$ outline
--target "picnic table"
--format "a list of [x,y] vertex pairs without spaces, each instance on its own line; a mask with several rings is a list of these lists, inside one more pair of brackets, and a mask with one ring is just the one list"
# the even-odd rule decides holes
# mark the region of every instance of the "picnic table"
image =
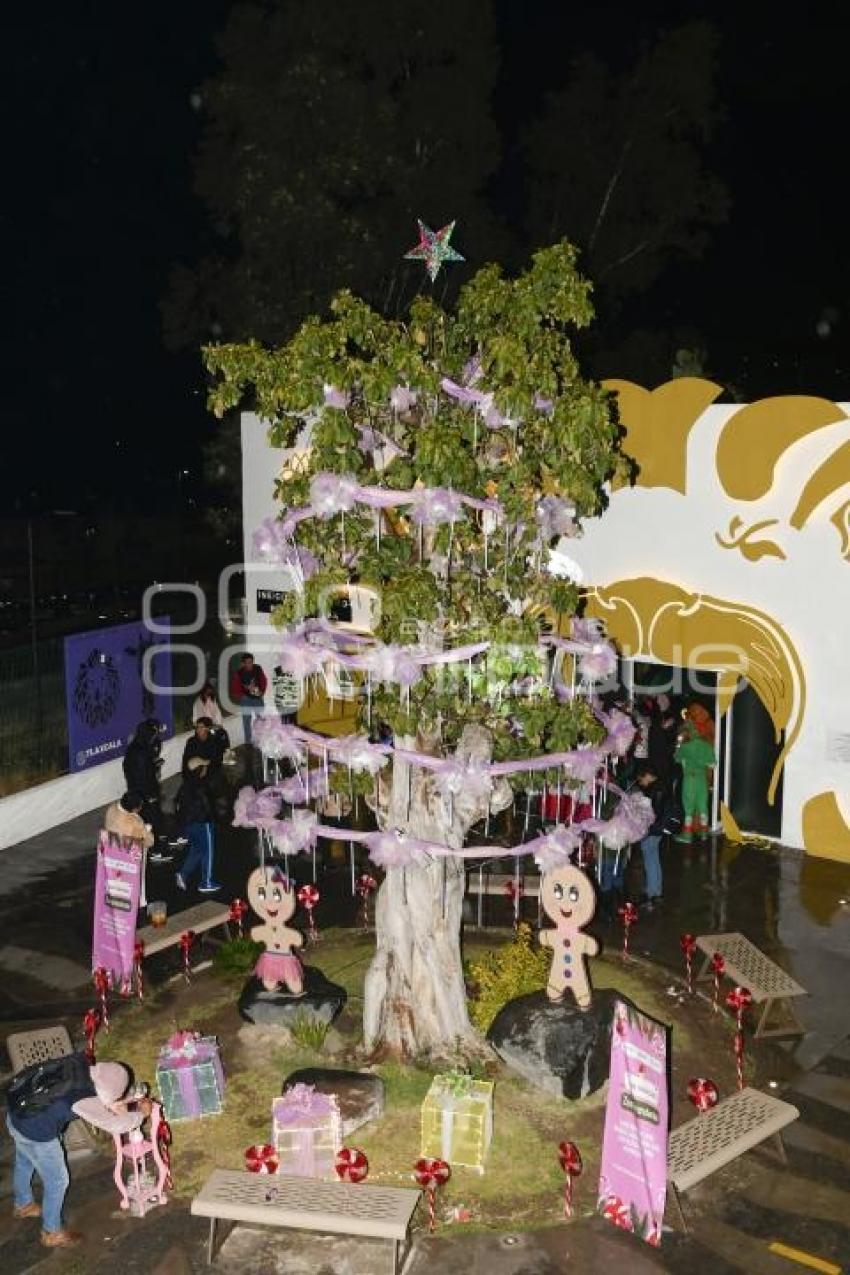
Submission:
[[230,939],[230,905],[212,901],[206,901],[181,912],[169,915],[164,926],[148,925],[136,931],[136,941],[144,943],[144,957],[150,956],[179,944],[182,935],[190,930],[199,935],[218,928],[224,929],[226,939]]

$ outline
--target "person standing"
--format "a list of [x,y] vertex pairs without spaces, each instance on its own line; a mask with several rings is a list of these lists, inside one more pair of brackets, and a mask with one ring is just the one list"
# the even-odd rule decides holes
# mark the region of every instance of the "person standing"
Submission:
[[142,794],[128,790],[121,799],[111,804],[105,812],[103,824],[105,831],[120,838],[127,838],[139,841],[146,849],[153,844],[154,836],[151,826],[145,823],[141,814],[144,803]]
[[[81,1116],[94,1124],[118,1132],[128,1131],[139,1123],[138,1116],[127,1111],[123,1098],[131,1083],[130,1071],[124,1064],[112,1062],[90,1065],[81,1052],[28,1067],[13,1078],[7,1090],[7,1126],[14,1143],[13,1194],[15,1219],[42,1219],[41,1244],[49,1249],[74,1246],[82,1240],[82,1234],[66,1228],[63,1219],[64,1202],[69,1182],[69,1174],[61,1137],[70,1121]],[[41,1179],[42,1203],[35,1202],[32,1185],[34,1175]]]
[[[162,763],[161,756],[160,726],[156,720],[149,718],[138,724],[123,760],[123,769],[128,791],[140,794],[143,800],[140,813],[143,823],[151,825],[155,842],[165,842],[164,818],[161,808],[160,771]],[[158,847],[151,855],[151,860],[161,860],[167,857]]]
[[250,748],[252,744],[252,717],[263,711],[264,699],[268,684],[265,672],[261,666],[255,662],[253,654],[246,652],[241,655],[238,667],[233,671],[230,681],[230,698],[242,713],[245,742]]
[[675,754],[675,760],[682,768],[682,779],[681,800],[684,813],[684,821],[681,831],[676,834],[676,840],[687,843],[692,841],[695,835],[700,838],[705,837],[708,831],[709,792],[711,771],[716,764],[714,747],[701,735],[697,725],[690,718],[686,718]]
[[177,812],[188,843],[187,854],[175,878],[178,889],[187,890],[190,879],[198,873],[201,879],[198,888],[200,893],[215,893],[223,887],[212,876],[215,842],[215,831],[213,819],[212,798],[208,784],[208,762],[197,756],[188,760],[185,779],[177,795]]
[[211,722],[213,728],[223,728],[224,716],[213,683],[208,680],[201,689],[193,703],[192,712],[192,718],[193,724],[202,718],[208,718]]
[[648,764],[643,764],[637,772],[635,786],[652,803],[654,818],[647,833],[640,841],[640,845],[643,862],[646,899],[646,909],[651,912],[661,902],[662,892],[662,870],[660,856],[660,845],[664,830],[664,815],[667,793],[654,768]]

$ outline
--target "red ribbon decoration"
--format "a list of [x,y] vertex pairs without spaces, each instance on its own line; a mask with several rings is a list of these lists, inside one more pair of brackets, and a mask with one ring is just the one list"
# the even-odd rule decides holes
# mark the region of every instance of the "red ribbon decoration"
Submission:
[[334,1170],[341,1181],[355,1183],[363,1182],[368,1174],[369,1166],[367,1157],[360,1149],[342,1147],[336,1155]]
[[444,1160],[438,1158],[422,1157],[414,1163],[413,1175],[418,1185],[426,1190],[429,1216],[429,1228],[432,1232],[436,1226],[435,1203],[435,1194],[437,1188],[444,1185],[449,1179],[451,1175],[450,1165]]
[[726,995],[726,1005],[736,1013],[736,1031],[733,1037],[733,1049],[736,1061],[736,1076],[739,1090],[743,1089],[744,1085],[743,1067],[744,1049],[744,1043],[743,1016],[745,1011],[752,1003],[752,994],[748,988],[737,986]]
[[719,953],[714,953],[711,959],[711,965],[714,976],[714,998],[713,1005],[715,1013],[718,1012],[720,988],[720,981],[725,971],[725,958]]
[[572,1217],[573,1178],[579,1177],[583,1170],[583,1164],[580,1152],[574,1143],[567,1141],[562,1141],[558,1147],[558,1156],[560,1167],[567,1174],[564,1193],[564,1212],[566,1217]]
[[134,970],[138,999],[143,1000],[144,996],[143,989],[143,976],[142,965],[144,956],[145,948],[144,942],[140,940],[135,942],[134,949]]
[[309,934],[311,941],[316,941],[319,936],[315,925],[313,910],[320,900],[320,892],[314,884],[306,884],[299,888],[297,895],[298,902],[304,907],[308,915]]
[[249,905],[242,898],[237,898],[231,902],[230,909],[229,921],[237,925],[239,939],[244,938],[243,922],[243,918],[249,909]]
[[109,976],[107,970],[102,967],[97,967],[93,973],[93,981],[95,990],[100,1000],[101,1008],[100,1013],[102,1025],[109,1034],[109,1016],[107,998],[109,987]]
[[618,912],[623,920],[624,929],[622,954],[624,962],[627,958],[628,954],[629,933],[631,925],[637,921],[638,915],[638,910],[632,903],[628,902],[619,907]]
[[197,936],[193,930],[189,930],[180,936],[179,945],[182,953],[184,974],[187,984],[191,982],[191,970],[189,957],[192,944]]
[[362,917],[364,926],[369,926],[368,900],[371,894],[377,887],[377,882],[375,878],[369,874],[364,873],[358,877],[356,885],[356,891],[363,901],[363,906]]
[[157,1131],[157,1144],[160,1157],[166,1169],[167,1174],[164,1187],[169,1190],[173,1190],[173,1181],[171,1167],[170,1149],[172,1142],[172,1132],[160,1109],[160,1116]]
[[702,1115],[717,1104],[719,1096],[717,1086],[712,1080],[705,1078],[692,1078],[687,1085],[687,1097]]
[[279,1165],[279,1158],[276,1148],[270,1144],[255,1144],[244,1151],[245,1166],[248,1171],[259,1174],[269,1175],[277,1173]]
[[687,989],[689,994],[693,994],[693,979],[692,962],[694,953],[696,949],[696,939],[691,933],[684,933],[680,939],[680,946],[684,956],[686,968],[686,981]]
[[84,1031],[86,1038],[86,1050],[85,1050],[87,1061],[92,1065],[95,1061],[95,1038],[101,1024],[100,1012],[96,1008],[92,1008],[86,1011],[83,1021]]

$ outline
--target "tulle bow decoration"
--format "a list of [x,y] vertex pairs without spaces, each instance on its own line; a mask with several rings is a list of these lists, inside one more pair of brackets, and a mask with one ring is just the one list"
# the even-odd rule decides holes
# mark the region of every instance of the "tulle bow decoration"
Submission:
[[339,513],[349,512],[355,505],[359,491],[359,486],[355,478],[349,474],[336,474],[328,472],[323,472],[314,476],[310,485],[310,504],[317,517],[327,519]]

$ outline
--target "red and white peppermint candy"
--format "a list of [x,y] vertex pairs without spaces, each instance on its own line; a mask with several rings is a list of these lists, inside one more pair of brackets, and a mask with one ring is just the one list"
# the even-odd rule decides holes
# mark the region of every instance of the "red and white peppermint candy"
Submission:
[[628,1204],[616,1196],[610,1196],[606,1201],[603,1211],[603,1216],[621,1229],[632,1231],[633,1229],[631,1214]]
[[335,1171],[338,1177],[342,1181],[354,1183],[362,1182],[367,1177],[369,1169],[368,1159],[362,1151],[356,1148],[342,1147],[336,1155],[335,1164]]
[[268,1175],[277,1173],[279,1162],[278,1154],[274,1146],[270,1144],[256,1144],[247,1148],[244,1154],[245,1160],[245,1166],[248,1171],[255,1173]]

